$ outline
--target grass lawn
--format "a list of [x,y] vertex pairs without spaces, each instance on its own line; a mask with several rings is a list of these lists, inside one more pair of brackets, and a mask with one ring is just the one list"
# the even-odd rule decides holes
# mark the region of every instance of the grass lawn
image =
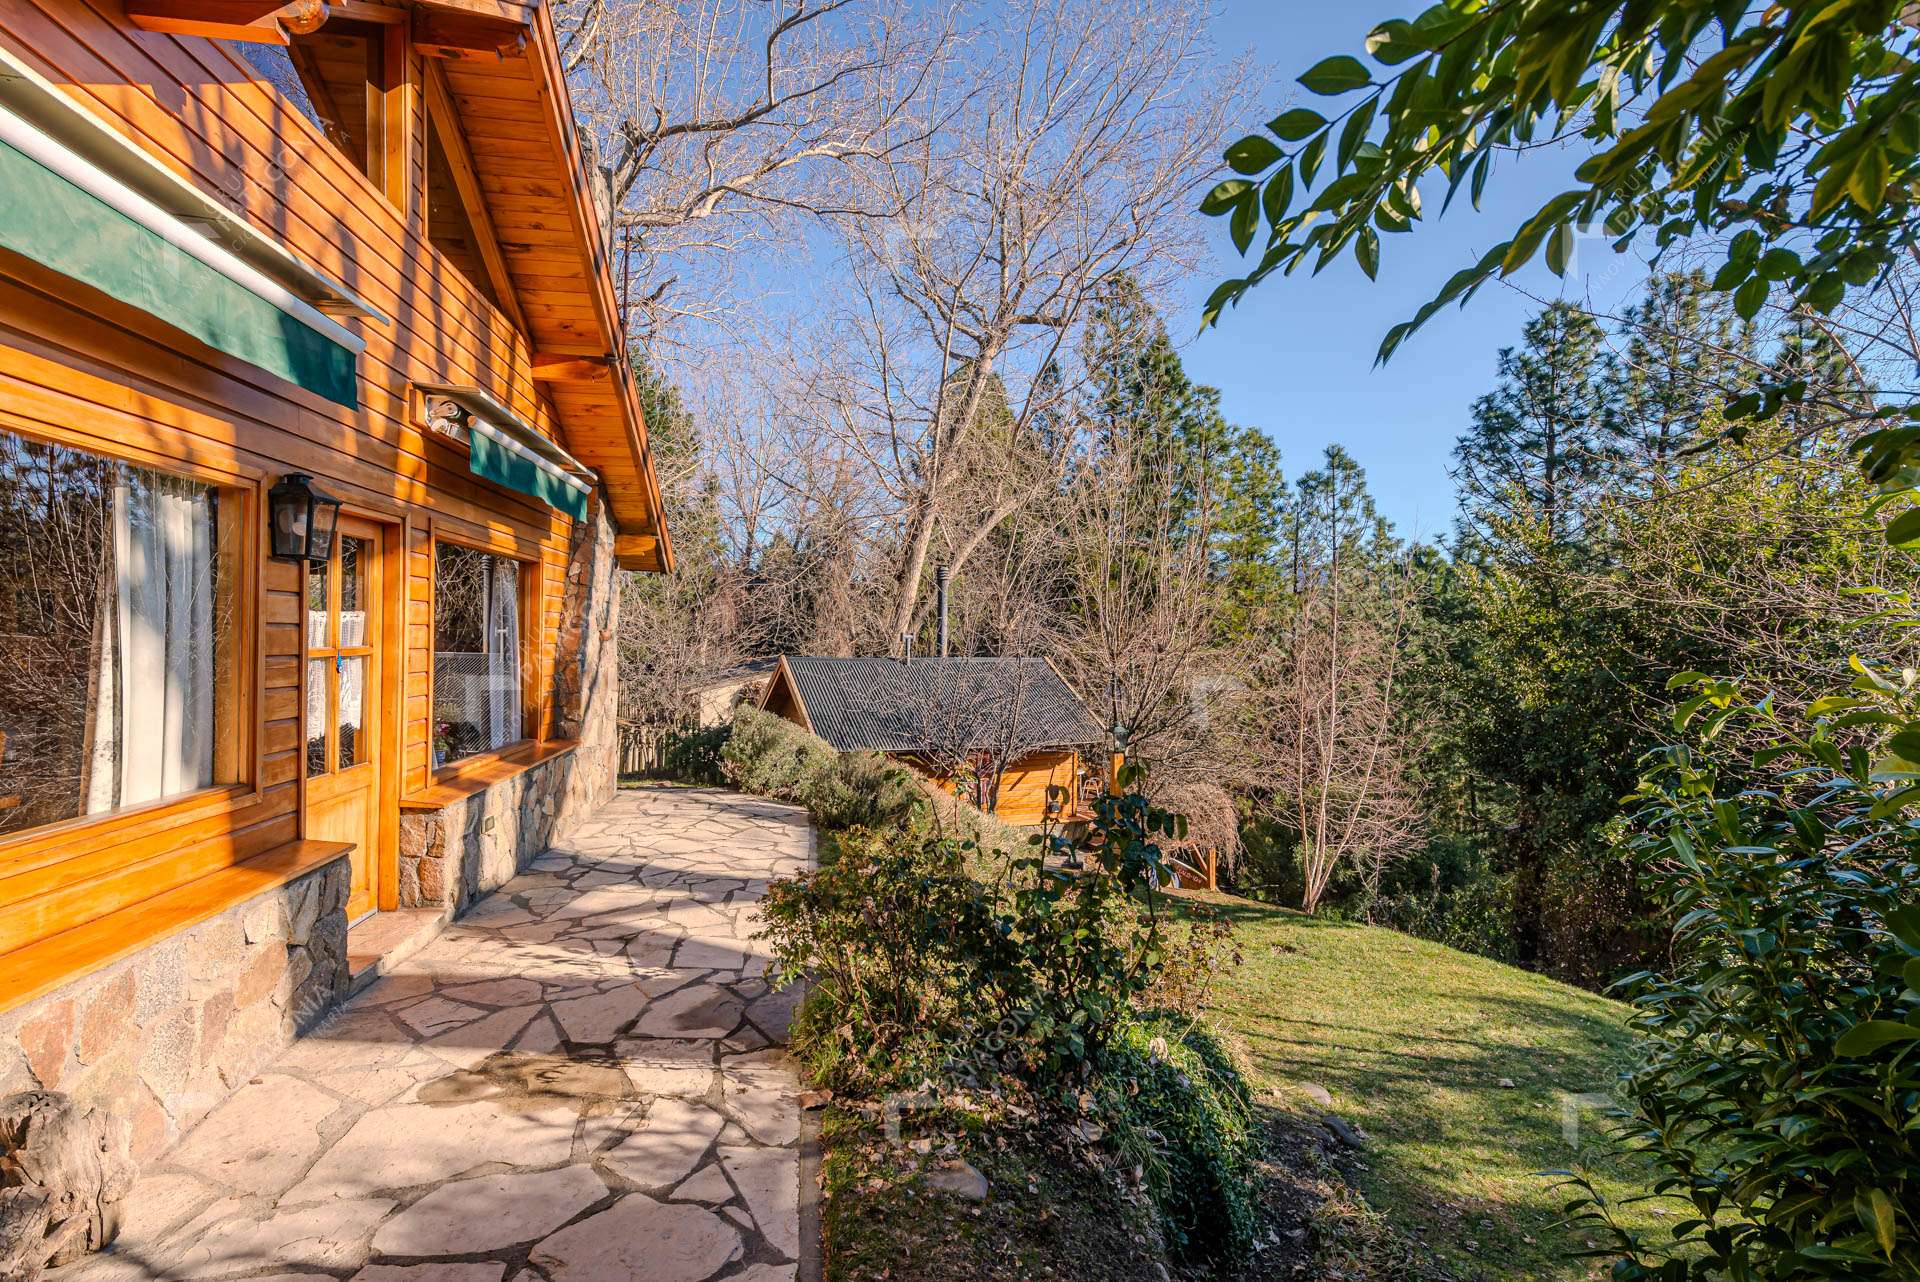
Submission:
[[[1245,963],[1224,985],[1213,1016],[1241,1041],[1264,1092],[1299,1112],[1324,1112],[1301,1088],[1312,1083],[1331,1092],[1334,1112],[1370,1136],[1357,1184],[1366,1197],[1427,1259],[1453,1278],[1543,1282],[1603,1276],[1600,1266],[1560,1259],[1559,1251],[1577,1243],[1555,1225],[1567,1195],[1536,1171],[1573,1168],[1585,1169],[1610,1198],[1630,1196],[1641,1187],[1631,1163],[1595,1146],[1603,1121],[1591,1107],[1578,1110],[1586,1143],[1576,1149],[1562,1135],[1567,1096],[1607,1090],[1630,1047],[1619,1004],[1543,977],[1391,931],[1322,921],[1228,896],[1201,896],[1235,919]],[[1636,1206],[1627,1221],[1646,1228],[1662,1223],[1649,1207]]]

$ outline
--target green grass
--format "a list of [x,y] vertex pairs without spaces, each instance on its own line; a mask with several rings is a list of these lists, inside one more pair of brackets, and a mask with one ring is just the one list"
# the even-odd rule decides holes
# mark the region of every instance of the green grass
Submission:
[[[1606,1122],[1590,1107],[1578,1111],[1584,1144],[1576,1150],[1562,1136],[1565,1097],[1608,1090],[1630,1049],[1623,1005],[1534,974],[1391,931],[1319,920],[1245,900],[1208,895],[1236,923],[1245,965],[1225,980],[1212,1014],[1241,1042],[1260,1088],[1297,1112],[1322,1112],[1300,1088],[1315,1083],[1332,1093],[1334,1112],[1369,1135],[1358,1183],[1368,1202],[1449,1276],[1519,1282],[1556,1282],[1604,1275],[1601,1267],[1561,1255],[1580,1243],[1555,1225],[1568,1194],[1536,1173],[1550,1169],[1581,1168],[1610,1199],[1631,1196],[1642,1187],[1632,1160],[1609,1154],[1597,1137]],[[1636,1206],[1622,1219],[1644,1229],[1664,1223],[1649,1208]]]

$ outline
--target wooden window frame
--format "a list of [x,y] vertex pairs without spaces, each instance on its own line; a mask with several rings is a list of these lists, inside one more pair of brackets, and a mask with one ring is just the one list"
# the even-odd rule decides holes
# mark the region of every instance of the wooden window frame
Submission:
[[[543,744],[539,703],[541,639],[534,629],[538,628],[542,562],[537,549],[531,551],[517,543],[464,536],[436,523],[427,527],[429,550],[434,566],[429,603],[430,626],[429,669],[427,676],[428,710],[428,786],[459,782],[462,778],[512,755]],[[519,641],[518,663],[522,700],[520,737],[496,748],[463,757],[436,768],[432,766],[435,695],[431,665],[437,655],[438,545],[444,543],[478,552],[517,564],[517,622]]]
[[231,781],[94,815],[80,815],[0,836],[0,877],[86,854],[150,833],[161,835],[172,826],[215,818],[247,808],[263,799],[261,714],[265,703],[265,620],[262,566],[267,551],[266,492],[272,477],[256,469],[218,467],[38,424],[23,426],[10,417],[0,418],[0,430],[43,444],[70,449],[208,486],[235,502],[219,518],[221,535],[234,537],[232,572],[226,590],[231,596],[231,659],[219,699],[231,712],[228,742],[216,746],[216,770],[233,776]]
[[391,21],[359,15],[335,19],[317,29],[315,35],[346,30],[367,40],[378,65],[366,84],[367,152],[364,172],[340,155],[338,146],[321,131],[320,142],[327,152],[346,162],[348,168],[368,182],[395,211],[406,217],[411,189],[411,142],[413,135],[412,52],[407,24],[400,15]]

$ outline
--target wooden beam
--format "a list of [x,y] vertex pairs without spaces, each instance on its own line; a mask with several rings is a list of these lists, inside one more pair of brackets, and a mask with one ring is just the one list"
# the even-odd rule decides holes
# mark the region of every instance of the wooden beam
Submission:
[[478,250],[501,309],[523,335],[529,330],[500,247],[482,190],[442,66],[430,60],[424,66],[423,90],[431,125],[445,150],[448,166],[474,232]]
[[610,377],[610,362],[604,357],[563,355],[542,351],[531,356],[531,376],[537,381],[603,383]]
[[273,16],[285,6],[285,0],[126,0],[125,9],[130,23],[139,29],[170,34],[265,43],[286,44],[286,36]]
[[412,38],[415,49],[429,57],[517,57],[523,52],[529,32],[525,23],[418,7],[414,10]]
[[615,559],[623,563],[637,561],[652,567],[658,564],[659,544],[656,536],[619,534],[615,538]]

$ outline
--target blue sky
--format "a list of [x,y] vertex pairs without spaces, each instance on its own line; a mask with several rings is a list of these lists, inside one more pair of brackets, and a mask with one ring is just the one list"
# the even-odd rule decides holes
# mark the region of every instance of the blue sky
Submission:
[[[1444,218],[1436,218],[1442,192],[1425,193],[1428,219],[1409,234],[1385,237],[1379,281],[1370,283],[1348,256],[1318,277],[1271,278],[1188,347],[1183,356],[1194,379],[1219,387],[1229,419],[1264,429],[1280,446],[1289,477],[1313,467],[1327,443],[1340,442],[1363,464],[1380,509],[1405,535],[1435,537],[1450,529],[1456,504],[1447,469],[1452,443],[1468,423],[1471,402],[1492,385],[1498,349],[1514,342],[1538,303],[1514,290],[1490,283],[1462,311],[1444,310],[1403,346],[1389,365],[1375,370],[1372,357],[1388,328],[1413,314],[1458,269],[1476,259],[1570,181],[1575,155],[1540,153],[1496,169],[1479,212],[1462,196]],[[1271,88],[1259,101],[1249,99],[1246,123],[1250,130],[1293,101],[1312,99],[1293,79],[1326,54],[1361,52],[1367,31],[1387,17],[1413,17],[1424,5],[1367,0],[1332,5],[1319,0],[1224,0],[1216,40],[1224,54],[1249,49],[1272,70]],[[1636,260],[1583,241],[1579,259],[1564,283],[1538,264],[1516,275],[1514,283],[1540,298],[1567,293],[1608,309],[1636,291],[1646,272]],[[1216,234],[1216,271],[1192,282],[1183,312],[1169,319],[1176,336],[1195,332],[1201,303],[1219,279],[1242,272],[1221,221]]]

